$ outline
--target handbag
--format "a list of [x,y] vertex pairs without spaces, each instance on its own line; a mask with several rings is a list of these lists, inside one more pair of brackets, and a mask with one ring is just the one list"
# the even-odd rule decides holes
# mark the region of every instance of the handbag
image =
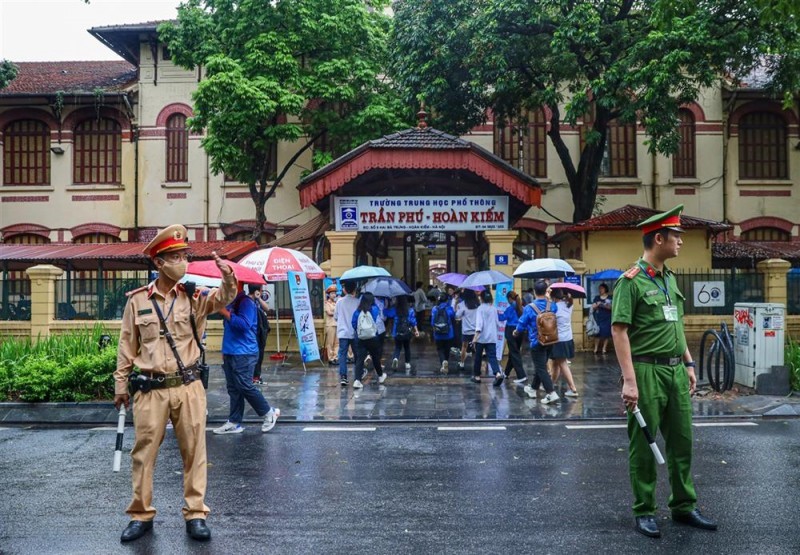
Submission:
[[595,336],[599,334],[600,330],[599,326],[596,321],[594,317],[594,310],[595,309],[591,308],[588,317],[585,322],[586,332],[588,336]]

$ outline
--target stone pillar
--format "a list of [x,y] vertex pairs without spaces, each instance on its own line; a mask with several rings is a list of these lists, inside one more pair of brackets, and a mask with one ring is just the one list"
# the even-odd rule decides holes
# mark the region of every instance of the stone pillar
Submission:
[[330,273],[331,277],[340,277],[344,271],[353,268],[355,260],[355,245],[357,237],[357,232],[328,231],[324,233],[329,241],[331,254],[330,263]]
[[764,275],[765,302],[772,303],[780,303],[786,305],[788,300],[787,281],[787,274],[792,266],[788,261],[781,259],[768,259],[762,261],[757,264],[758,271]]
[[391,275],[394,263],[394,258],[378,258],[377,261],[378,266],[383,268],[387,270]]
[[[502,272],[511,277],[516,267],[513,254],[513,244],[517,237],[519,232],[512,230],[505,231],[485,231],[484,234],[489,246],[489,265],[490,269]],[[521,286],[521,280],[515,278],[513,288],[519,293]],[[497,263],[496,256],[504,256],[506,263],[501,265]]]
[[63,274],[63,270],[53,265],[38,265],[25,270],[31,281],[31,338],[34,342],[39,338],[50,337],[50,324],[55,318],[55,280]]
[[[573,304],[572,321],[573,338],[574,340],[576,351],[583,350],[590,344],[589,340],[585,333],[584,320],[583,299],[575,299]],[[571,265],[575,271],[577,275],[583,277],[587,270],[586,264],[582,260],[569,259],[564,260]],[[583,284],[583,279],[580,280]]]

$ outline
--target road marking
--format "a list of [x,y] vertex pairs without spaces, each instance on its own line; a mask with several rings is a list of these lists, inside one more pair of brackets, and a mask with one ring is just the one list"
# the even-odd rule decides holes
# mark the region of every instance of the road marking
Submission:
[[570,430],[589,429],[622,429],[627,428],[627,424],[592,424],[588,425],[566,425],[565,427]]
[[0,431],[9,430],[13,428],[1,427],[0,426]]
[[707,423],[693,423],[693,427],[715,427],[738,426],[757,426],[758,424],[754,422],[711,422]]
[[441,426],[436,428],[439,431],[505,431],[507,427],[503,426]]
[[344,427],[322,426],[317,427],[306,427],[301,431],[308,432],[373,432],[378,429],[375,427]]
[[89,431],[115,431],[118,429],[115,427],[93,427],[95,428],[90,428]]

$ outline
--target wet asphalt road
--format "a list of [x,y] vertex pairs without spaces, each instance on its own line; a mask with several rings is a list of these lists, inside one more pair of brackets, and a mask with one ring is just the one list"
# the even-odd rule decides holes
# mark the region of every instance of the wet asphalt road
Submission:
[[[123,512],[130,496],[130,458],[124,456],[122,473],[111,473],[114,430],[0,428],[0,553],[265,553],[288,554],[349,553],[668,553],[787,554],[800,552],[800,527],[797,520],[800,499],[800,419],[694,428],[696,445],[694,471],[702,511],[720,521],[718,533],[703,532],[672,523],[663,507],[658,515],[664,537],[656,541],[634,533],[627,474],[625,430],[617,428],[567,429],[572,423],[505,424],[505,429],[441,430],[434,425],[377,425],[376,431],[353,431],[373,425],[345,425],[313,432],[300,425],[280,425],[269,434],[261,434],[254,425],[238,436],[208,436],[211,543],[200,545],[186,538],[180,513],[182,488],[180,459],[173,433],[166,435],[155,477],[155,505],[159,510],[153,534],[126,546],[117,540],[128,519]],[[668,489],[662,468],[658,500],[665,507]],[[133,430],[127,429],[124,448],[130,452]],[[497,422],[480,425],[489,428],[503,425]]]

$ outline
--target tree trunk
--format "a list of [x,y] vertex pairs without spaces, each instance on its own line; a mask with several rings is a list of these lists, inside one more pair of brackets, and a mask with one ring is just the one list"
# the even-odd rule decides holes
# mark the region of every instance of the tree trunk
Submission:
[[596,201],[598,180],[606,143],[606,137],[604,133],[599,143],[585,145],[581,153],[580,161],[574,179],[569,182],[574,207],[573,214],[573,223],[582,222],[592,217]]

